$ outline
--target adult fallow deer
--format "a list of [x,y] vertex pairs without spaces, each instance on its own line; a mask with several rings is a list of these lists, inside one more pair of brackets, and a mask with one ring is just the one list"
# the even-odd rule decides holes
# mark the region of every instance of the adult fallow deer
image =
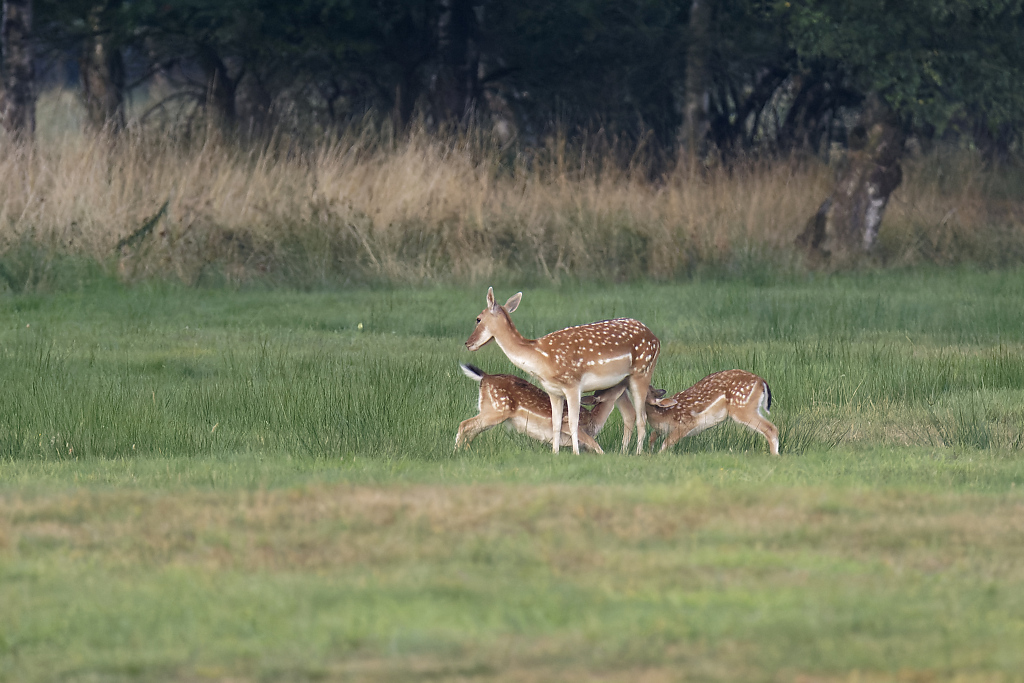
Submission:
[[496,303],[492,288],[488,288],[485,308],[476,319],[476,326],[465,345],[472,352],[494,339],[513,364],[538,379],[551,401],[552,450],[557,454],[561,440],[559,436],[564,406],[568,405],[568,422],[573,451],[578,454],[580,401],[584,392],[610,388],[627,378],[630,398],[636,414],[637,452],[642,452],[647,416],[643,409],[660,349],[660,342],[646,326],[633,319],[608,320],[559,330],[537,339],[527,339],[518,332],[509,315],[517,309],[522,297],[521,292],[514,295],[502,306]]

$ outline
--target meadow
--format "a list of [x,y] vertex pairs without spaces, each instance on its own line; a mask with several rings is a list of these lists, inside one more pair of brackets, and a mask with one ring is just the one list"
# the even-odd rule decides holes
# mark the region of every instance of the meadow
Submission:
[[[458,422],[476,413],[476,387],[456,366],[469,361],[493,373],[513,370],[494,344],[472,354],[463,348],[487,286],[359,287],[305,291],[277,288],[195,288],[156,280],[128,286],[99,277],[58,292],[4,294],[0,318],[0,681],[381,680],[1015,681],[1024,667],[1024,314],[1024,271],[917,268],[838,275],[807,274],[611,285],[577,281],[527,287],[514,320],[528,337],[575,323],[626,315],[645,321],[664,343],[654,383],[675,392],[715,370],[739,366],[763,375],[771,384],[783,456],[771,458],[761,437],[730,423],[688,439],[668,453],[619,455],[621,422],[616,414],[599,438],[606,455],[559,453],[501,428],[482,434],[468,451],[451,452]],[[495,282],[501,301],[520,288]]]

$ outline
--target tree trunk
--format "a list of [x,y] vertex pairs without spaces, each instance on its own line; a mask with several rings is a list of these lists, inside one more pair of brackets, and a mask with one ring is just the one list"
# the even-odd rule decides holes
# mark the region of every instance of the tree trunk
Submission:
[[708,117],[708,87],[710,83],[708,57],[710,45],[711,0],[692,0],[689,17],[689,42],[687,50],[684,114],[682,142],[691,161],[698,159],[706,152],[706,143],[709,126]]
[[227,66],[213,47],[208,45],[199,45],[198,60],[205,74],[207,90],[205,96],[205,103],[215,119],[221,126],[233,126],[236,121],[236,81],[230,78]]
[[834,189],[821,205],[796,241],[815,263],[839,266],[847,265],[873,249],[889,197],[903,179],[900,164],[904,146],[904,134],[897,117],[874,93],[866,101],[856,126],[850,134],[847,157],[838,172]]
[[238,80],[235,90],[236,114],[241,125],[248,136],[252,138],[260,138],[269,134],[273,126],[273,100],[262,80],[251,70]]
[[4,96],[0,112],[0,120],[8,131],[18,140],[32,142],[35,130],[35,96],[34,69],[31,40],[32,16],[32,0],[3,0],[2,35],[2,50],[4,73]]
[[419,91],[418,75],[414,66],[403,68],[399,83],[396,87],[394,112],[396,131],[406,131],[415,110],[416,102]]
[[436,113],[439,119],[461,121],[478,105],[480,92],[478,74],[479,61],[478,40],[478,22],[473,0],[441,0],[441,10],[438,22],[438,43],[439,63],[436,88]]
[[90,127],[96,132],[106,130],[115,134],[123,130],[126,124],[124,106],[125,71],[122,53],[103,32],[103,14],[109,9],[109,3],[104,3],[93,8],[89,16],[89,23],[92,34],[86,41],[79,61],[82,86],[82,97]]
[[428,12],[422,17],[417,16],[413,3],[406,3],[406,9],[395,24],[385,46],[385,58],[396,66],[398,78],[395,84],[392,117],[396,132],[406,131],[415,113],[417,104],[425,88],[423,76],[424,66],[434,59],[440,30],[439,12]]

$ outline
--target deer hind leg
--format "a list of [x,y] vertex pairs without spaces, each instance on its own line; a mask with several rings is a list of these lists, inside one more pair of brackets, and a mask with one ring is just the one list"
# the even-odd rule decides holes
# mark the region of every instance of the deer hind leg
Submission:
[[468,447],[471,441],[479,434],[504,422],[507,416],[501,415],[491,415],[479,414],[462,422],[461,422],[456,436],[455,445],[455,451],[463,446]]
[[768,442],[771,455],[779,455],[779,432],[776,426],[772,423],[759,415],[734,415],[732,416],[735,421],[749,428],[762,434]]
[[643,452],[647,418],[646,413],[646,403],[650,381],[650,376],[638,375],[631,375],[629,381],[629,392],[636,419],[637,441],[637,455]]
[[623,419],[623,432],[621,452],[627,454],[636,420],[636,413],[626,393],[622,393],[619,397],[616,402]]

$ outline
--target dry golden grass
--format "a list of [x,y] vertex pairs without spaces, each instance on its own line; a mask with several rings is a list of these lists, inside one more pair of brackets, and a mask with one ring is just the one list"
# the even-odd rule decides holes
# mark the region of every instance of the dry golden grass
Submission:
[[[265,149],[243,149],[209,132],[189,142],[137,131],[116,142],[72,131],[42,136],[33,154],[17,149],[0,159],[0,254],[27,242],[108,262],[118,256],[123,278],[172,275],[192,283],[213,265],[226,277],[241,280],[268,275],[288,281],[375,279],[401,283],[429,280],[482,281],[504,273],[557,279],[565,275],[613,279],[640,277],[671,279],[705,265],[741,268],[749,264],[792,265],[800,261],[791,243],[829,191],[831,169],[816,160],[754,162],[693,172],[678,168],[652,181],[642,162],[624,170],[608,153],[573,152],[560,140],[541,150],[504,151],[477,136],[440,137],[421,130],[397,141],[368,126],[309,147],[281,136]],[[933,156],[908,162],[906,179],[892,201],[881,236],[883,256],[898,263],[975,260],[995,264],[1024,254],[1024,215],[1018,195],[993,200],[994,175],[969,155]],[[167,203],[152,233],[119,251],[115,245],[138,230]]]
[[1017,264],[1024,258],[1024,178],[1018,168],[987,169],[979,155],[966,152],[951,153],[939,151],[928,155],[915,157],[905,163],[905,180],[890,202],[879,238],[882,250],[895,264],[976,262],[986,265]]

